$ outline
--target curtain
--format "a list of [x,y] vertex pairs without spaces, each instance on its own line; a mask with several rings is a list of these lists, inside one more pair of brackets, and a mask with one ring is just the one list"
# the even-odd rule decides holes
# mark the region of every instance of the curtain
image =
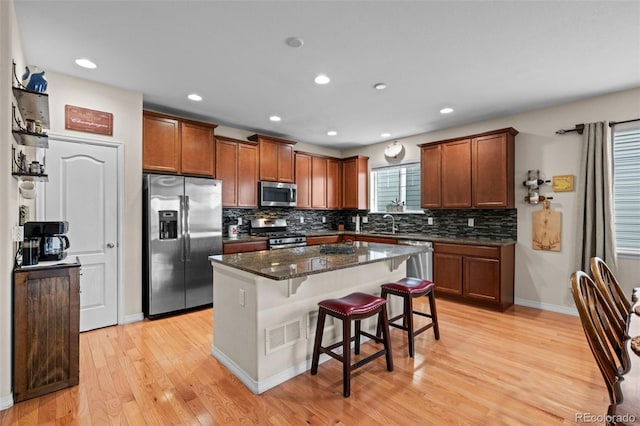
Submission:
[[597,256],[603,259],[611,269],[615,271],[617,261],[615,247],[615,233],[613,213],[612,143],[610,137],[609,125],[605,122],[596,122],[585,125],[583,137],[584,141],[583,151],[577,183],[578,198],[577,243],[576,265],[578,270],[589,271],[590,257]]

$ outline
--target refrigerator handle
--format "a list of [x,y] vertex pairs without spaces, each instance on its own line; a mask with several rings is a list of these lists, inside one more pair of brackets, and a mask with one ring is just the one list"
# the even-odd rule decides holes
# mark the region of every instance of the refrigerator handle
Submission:
[[191,255],[190,242],[190,220],[189,216],[190,210],[190,201],[189,196],[185,196],[184,222],[185,222],[185,261],[191,261],[190,253]]
[[180,214],[180,228],[181,226],[180,235],[180,261],[183,262],[185,261],[185,236],[186,232],[185,221],[186,212],[185,205],[185,197],[179,194]]

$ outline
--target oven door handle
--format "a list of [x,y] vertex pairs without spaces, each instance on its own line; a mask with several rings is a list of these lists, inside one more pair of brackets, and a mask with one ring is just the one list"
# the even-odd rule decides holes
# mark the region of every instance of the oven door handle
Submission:
[[278,245],[270,246],[269,249],[272,250],[289,248],[300,247],[304,247],[307,245],[306,242],[301,242],[303,243],[294,243]]

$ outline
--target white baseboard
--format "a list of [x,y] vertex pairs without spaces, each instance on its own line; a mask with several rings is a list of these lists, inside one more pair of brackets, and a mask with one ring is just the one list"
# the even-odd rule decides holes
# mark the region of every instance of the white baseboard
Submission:
[[[311,366],[311,360],[300,363],[262,381],[256,381],[251,377],[235,363],[223,353],[214,346],[212,346],[211,353],[218,361],[228,369],[250,390],[255,394],[260,394],[298,375],[310,370]],[[332,358],[325,354],[321,354],[319,360],[319,365]]]
[[7,409],[13,406],[14,402],[12,393],[11,393],[7,395],[0,395],[0,411]]
[[141,312],[136,314],[126,315],[124,317],[124,323],[122,324],[126,324],[141,321],[144,319],[144,314]]
[[514,302],[517,306],[518,305],[540,309],[569,315],[574,316],[578,316],[577,308],[572,308],[560,305],[551,304],[542,302],[529,300],[515,297]]

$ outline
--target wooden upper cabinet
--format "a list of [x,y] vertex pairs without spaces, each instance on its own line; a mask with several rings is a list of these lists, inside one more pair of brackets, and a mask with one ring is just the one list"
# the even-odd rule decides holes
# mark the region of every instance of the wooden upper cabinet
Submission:
[[223,207],[257,207],[257,190],[258,170],[257,147],[254,143],[218,136],[216,139],[216,164],[217,178],[222,180],[222,201]]
[[[514,208],[514,162],[515,136],[519,132],[511,127],[457,139],[421,144],[421,207],[426,208]],[[440,185],[438,190],[438,180]]]
[[143,117],[143,170],[174,173],[179,173],[180,167],[180,136],[179,121],[173,118],[145,111]]
[[442,207],[449,208],[466,208],[471,207],[471,139],[465,139],[460,141],[443,144],[442,149]]
[[237,193],[238,207],[258,207],[258,150],[256,145],[242,143],[238,145],[238,174]]
[[184,122],[181,125],[181,173],[211,177],[215,177],[215,149],[214,128],[207,126]]
[[216,148],[216,162],[217,178],[222,180],[222,203],[223,207],[237,206],[238,198],[237,199],[238,177],[238,143],[221,137],[217,137]]
[[311,175],[312,171],[312,159],[311,155],[304,153],[295,153],[295,180],[297,187],[297,208],[311,208],[311,200],[312,188],[311,190],[312,179]]
[[341,208],[341,193],[342,195],[341,181],[342,161],[331,158],[327,160],[326,186],[327,196],[327,209],[337,209]]
[[144,110],[143,115],[143,170],[148,171],[215,177],[215,144],[214,131],[217,126],[214,124],[202,123]]
[[256,134],[247,138],[252,141],[258,142],[259,150],[259,180],[293,183],[295,179],[294,172],[294,153],[293,146],[296,142],[264,135]]
[[353,209],[364,210],[368,209],[368,157],[359,156],[355,156],[343,159],[342,164],[342,208],[347,209]]
[[424,146],[421,150],[421,207],[426,209],[442,207],[441,186],[441,158],[442,144],[435,144],[430,146]]
[[311,207],[320,209],[327,208],[327,158],[313,156],[311,159],[311,177],[312,181],[311,186]]
[[473,200],[474,207],[485,208],[514,208],[514,154],[515,136],[517,132],[513,129],[509,129],[501,133],[477,137],[472,140]]

